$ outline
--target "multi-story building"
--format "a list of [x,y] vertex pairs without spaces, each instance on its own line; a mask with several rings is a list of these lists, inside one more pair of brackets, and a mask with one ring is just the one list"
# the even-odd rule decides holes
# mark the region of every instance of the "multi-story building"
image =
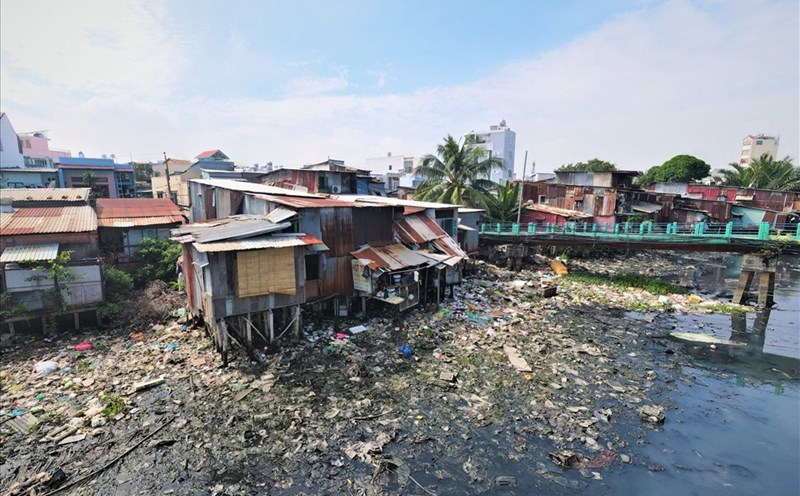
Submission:
[[779,138],[760,134],[756,135],[749,135],[743,138],[739,164],[745,166],[749,166],[752,161],[760,158],[763,154],[767,154],[773,158],[777,158],[777,154],[779,143]]
[[54,168],[54,162],[58,161],[61,157],[70,157],[71,153],[66,150],[51,149],[49,145],[50,140],[47,135],[46,131],[37,131],[28,133],[20,133],[18,136],[20,140],[24,157],[25,167]]
[[[51,158],[30,158],[27,153],[32,150],[24,145],[28,144],[41,146],[38,136],[32,141],[26,141],[27,135],[17,135],[11,123],[7,114],[0,112],[0,187],[7,188],[31,188],[54,187],[59,185],[57,170],[54,165]],[[45,136],[44,141],[45,148],[47,139]]]
[[59,183],[67,187],[89,187],[85,180],[87,172],[91,172],[94,177],[94,184],[93,188],[97,196],[103,198],[126,198],[134,196],[135,181],[132,164],[128,163],[116,163],[113,158],[88,158],[81,156],[77,157],[59,157],[58,171]]
[[515,153],[516,133],[508,127],[504,119],[497,125],[491,125],[487,131],[476,132],[474,131],[465,134],[465,138],[472,135],[475,145],[483,148],[493,157],[499,158],[503,160],[503,166],[493,169],[489,179],[497,183],[513,180],[515,176]]
[[0,168],[20,168],[24,166],[24,162],[21,144],[12,124],[11,123],[7,114],[0,111]]

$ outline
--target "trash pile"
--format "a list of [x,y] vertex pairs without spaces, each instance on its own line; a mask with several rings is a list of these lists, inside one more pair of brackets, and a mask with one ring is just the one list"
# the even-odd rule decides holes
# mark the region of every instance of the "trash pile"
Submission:
[[[7,494],[43,494],[72,483],[71,494],[155,493],[254,494],[376,494],[404,492],[448,494],[489,491],[498,486],[517,486],[516,478],[502,472],[510,463],[532,467],[542,482],[582,490],[611,466],[637,462],[627,448],[669,419],[669,405],[658,405],[659,393],[673,381],[682,356],[679,344],[665,339],[657,323],[627,318],[620,306],[601,306],[588,294],[602,291],[559,279],[548,263],[516,273],[478,262],[475,276],[456,288],[455,295],[432,313],[418,307],[398,316],[333,322],[305,314],[303,338],[284,342],[280,352],[252,361],[243,355],[223,369],[204,331],[188,326],[186,315],[179,311],[167,321],[118,333],[83,335],[5,352],[0,370],[0,486]],[[658,295],[602,287],[605,298],[638,298],[657,304]]]

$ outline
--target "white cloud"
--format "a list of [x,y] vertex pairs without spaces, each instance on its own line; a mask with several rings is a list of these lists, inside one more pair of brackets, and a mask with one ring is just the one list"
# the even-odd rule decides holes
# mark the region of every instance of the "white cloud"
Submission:
[[[285,98],[270,99],[183,95],[179,79],[194,76],[183,71],[187,43],[167,29],[161,11],[105,1],[97,6],[135,19],[147,29],[131,28],[127,20],[108,29],[86,31],[96,25],[89,18],[64,37],[28,44],[21,27],[8,34],[3,20],[2,103],[18,129],[50,129],[53,145],[94,154],[115,152],[119,158],[132,151],[135,159],[156,159],[162,150],[175,157],[189,157],[206,148],[218,147],[243,164],[268,161],[292,166],[332,157],[360,165],[364,158],[392,152],[418,155],[432,151],[444,135],[480,129],[504,118],[517,133],[517,170],[526,149],[539,170],[551,170],[561,164],[599,157],[631,169],[643,169],[682,153],[694,154],[717,167],[736,159],[741,138],[756,131],[781,135],[780,153],[798,157],[798,7],[796,2],[701,3],[674,1],[619,16],[597,29],[560,48],[510,64],[484,79],[451,86],[433,86],[402,94],[363,96],[342,93],[356,89],[342,68],[331,74],[313,74],[316,63],[295,68],[305,72],[285,86]],[[233,45],[243,47],[242,40],[231,38]],[[3,2],[3,17],[10,13]]]

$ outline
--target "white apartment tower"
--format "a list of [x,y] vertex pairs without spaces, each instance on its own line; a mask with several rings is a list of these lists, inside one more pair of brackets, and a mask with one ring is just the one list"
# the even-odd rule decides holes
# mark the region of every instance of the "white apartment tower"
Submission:
[[504,119],[497,125],[490,125],[489,130],[479,132],[471,131],[464,136],[474,136],[474,141],[476,145],[483,148],[494,157],[503,159],[503,166],[492,170],[490,179],[497,183],[513,180],[515,176],[515,151],[516,133],[508,127]]
[[765,153],[776,159],[779,142],[779,138],[759,134],[757,135],[748,135],[743,139],[740,157],[739,164],[743,166],[749,166],[752,161],[758,159]]

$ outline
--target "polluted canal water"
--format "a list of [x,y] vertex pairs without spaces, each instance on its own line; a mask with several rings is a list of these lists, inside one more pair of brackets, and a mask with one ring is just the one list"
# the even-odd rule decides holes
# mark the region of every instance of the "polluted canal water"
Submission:
[[[661,474],[634,468],[617,477],[607,476],[608,494],[800,494],[800,323],[800,258],[787,256],[779,267],[774,308],[735,314],[682,315],[671,319],[676,330],[708,334],[738,344],[734,346],[684,345],[692,358],[692,365],[683,367],[673,390],[666,393],[666,401],[672,404],[666,424],[650,434],[637,455],[665,467]],[[708,265],[695,273],[695,286],[707,293],[730,297],[738,279],[741,256],[730,255],[716,265]]]

